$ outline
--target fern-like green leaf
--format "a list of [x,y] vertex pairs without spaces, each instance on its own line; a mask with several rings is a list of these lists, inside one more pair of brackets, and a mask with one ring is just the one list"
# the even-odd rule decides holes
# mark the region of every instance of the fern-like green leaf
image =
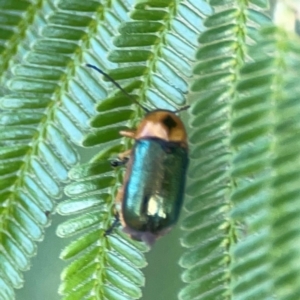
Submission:
[[299,72],[299,41],[280,30],[273,28],[268,28],[263,33],[259,45],[252,48],[250,52],[255,61],[246,65],[242,71],[242,77],[238,87],[240,96],[234,104],[235,117],[233,121],[233,133],[232,144],[237,150],[234,156],[234,164],[233,175],[238,183],[238,187],[232,196],[235,207],[232,213],[233,217],[239,222],[243,220],[243,228],[240,232],[240,241],[233,249],[235,261],[233,265],[234,282],[234,295],[240,299],[271,299],[275,297],[279,299],[299,299],[299,273],[298,269],[299,259],[298,251],[294,247],[298,242],[297,226],[299,215],[299,155],[299,88],[296,74]]
[[[130,128],[139,122],[142,116],[139,108],[132,109],[132,102],[125,98],[121,92],[117,91],[114,95],[101,101],[97,106],[98,115],[92,118],[90,124],[94,127],[93,131],[84,138],[83,145],[88,146],[103,145],[105,150],[87,165],[83,165],[73,171],[71,175],[75,181],[67,187],[66,191],[70,199],[58,206],[58,212],[62,214],[83,213],[79,216],[71,219],[59,226],[58,234],[62,236],[68,236],[75,233],[81,234],[78,240],[68,246],[61,256],[69,259],[69,252],[76,256],[70,266],[64,271],[63,280],[60,291],[68,299],[74,297],[84,297],[78,289],[85,292],[86,297],[101,297],[113,299],[126,299],[141,298],[139,287],[144,281],[136,281],[134,273],[139,274],[138,270],[132,267],[143,267],[146,263],[130,264],[135,261],[133,255],[115,248],[112,243],[118,240],[118,246],[123,241],[114,236],[107,238],[103,236],[104,232],[112,224],[115,192],[122,176],[122,171],[112,172],[101,160],[131,147],[130,141],[121,141],[119,131],[128,127]],[[199,29],[187,19],[192,17],[194,22],[201,21],[201,15],[191,3],[180,4],[170,1],[138,1],[130,15],[132,20],[122,24],[119,28],[120,35],[116,36],[113,41],[116,49],[110,52],[108,57],[110,61],[121,64],[118,68],[109,71],[110,76],[116,80],[143,105],[175,110],[177,106],[186,103],[183,95],[187,90],[186,78],[191,75],[191,65]],[[115,271],[116,265],[111,265],[109,255],[119,258],[123,263]],[[118,282],[116,276],[114,281],[105,270],[110,269],[114,274],[121,273]],[[68,273],[69,268],[73,269],[73,264],[81,266],[73,273]],[[95,281],[93,290],[88,288],[91,280]],[[86,274],[82,272],[87,265],[91,265]],[[124,269],[127,263],[130,267],[129,272]],[[86,278],[86,289],[81,283]],[[124,248],[129,241],[126,236]],[[139,245],[131,241],[132,247]],[[117,295],[110,294],[113,290]],[[141,256],[137,251],[135,256]],[[122,276],[127,276],[128,282]],[[90,236],[96,238],[91,241]]]
[[186,207],[188,214],[182,223],[186,233],[182,240],[183,244],[188,250],[181,259],[181,265],[187,269],[182,276],[183,280],[189,284],[180,292],[180,299],[231,299],[231,248],[236,241],[236,225],[230,217],[230,211],[231,205],[229,195],[235,184],[231,179],[230,173],[232,152],[229,142],[231,134],[230,118],[232,111],[232,102],[238,97],[237,84],[241,68],[246,56],[247,43],[257,40],[258,35],[254,28],[268,22],[268,18],[255,7],[255,3],[250,1],[249,5],[239,2],[221,7],[224,1],[212,1],[216,11],[203,22],[207,29],[199,38],[201,46],[196,56],[198,60],[194,72],[197,77],[191,87],[193,93],[192,98],[195,102],[192,109],[193,118],[191,122],[192,132],[189,140],[192,145],[191,158],[191,163],[187,193],[189,197]]
[[111,194],[108,187],[115,184],[116,179],[108,161],[101,158],[101,160],[74,168],[70,174],[71,178],[76,181],[67,187],[66,192],[69,197],[74,197],[61,203],[58,207],[58,213],[68,215],[76,213],[80,215],[65,222],[58,227],[58,235],[65,237],[73,236],[72,235],[80,232],[80,237],[65,248],[60,257],[64,259],[76,258],[63,272],[62,276],[63,282],[60,287],[60,293],[64,294],[66,299],[81,299],[84,297],[118,299],[136,299],[140,298],[141,294],[139,287],[144,284],[143,275],[137,268],[145,267],[145,262],[141,250],[145,251],[146,247],[133,242],[122,235],[115,235],[108,237],[104,235],[106,229],[110,227],[111,215],[111,209],[103,209],[111,207]]
[[[68,169],[78,161],[78,155],[72,142],[80,144],[84,130],[88,129],[87,120],[94,112],[95,97],[91,97],[82,86],[80,82],[84,76],[84,71],[77,71],[78,77],[73,76],[78,59],[84,54],[85,46],[81,45],[89,34],[88,29],[93,33],[96,29],[92,17],[98,9],[99,17],[103,12],[103,6],[96,1],[83,3],[80,11],[74,16],[74,3],[63,1],[9,1],[1,0],[0,4],[1,10],[0,18],[1,34],[1,80],[0,151],[1,200],[0,237],[1,244],[0,257],[0,280],[1,284],[0,299],[14,299],[13,288],[20,288],[23,283],[22,271],[28,269],[30,257],[36,253],[36,241],[42,240],[45,226],[49,224],[48,217],[54,206],[54,200],[61,196],[61,182],[68,182]],[[94,92],[99,92],[99,84]]]

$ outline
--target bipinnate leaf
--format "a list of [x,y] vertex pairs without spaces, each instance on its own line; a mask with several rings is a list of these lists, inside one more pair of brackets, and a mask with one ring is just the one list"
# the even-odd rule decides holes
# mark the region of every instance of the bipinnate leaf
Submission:
[[[89,128],[88,120],[95,112],[95,104],[99,96],[107,94],[103,83],[92,84],[96,79],[81,66],[83,57],[87,55],[88,44],[96,44],[91,32],[97,35],[94,18],[100,18],[105,13],[103,5],[95,0],[80,4],[76,1],[10,1],[2,0],[0,4],[0,50],[1,72],[0,104],[1,108],[0,121],[0,171],[1,181],[0,188],[1,200],[0,237],[1,243],[0,276],[1,280],[0,299],[15,299],[13,288],[20,288],[23,284],[23,271],[29,268],[31,258],[36,252],[36,242],[43,240],[44,228],[50,224],[49,220],[56,201],[62,194],[61,184],[68,181],[68,170],[77,163],[79,156],[73,144],[81,144],[84,132]],[[126,17],[125,7],[119,6],[118,13]],[[90,89],[86,89],[85,82],[89,82]]]

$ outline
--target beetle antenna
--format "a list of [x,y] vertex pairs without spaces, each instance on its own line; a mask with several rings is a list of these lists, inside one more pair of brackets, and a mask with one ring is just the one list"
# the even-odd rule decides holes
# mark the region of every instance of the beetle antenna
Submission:
[[190,109],[190,105],[187,105],[173,112],[176,113],[177,113],[188,109],[189,107]]
[[149,110],[143,106],[127,92],[109,75],[103,71],[99,68],[95,66],[90,64],[86,64],[86,66],[91,68],[97,71],[103,75],[107,78],[117,87],[130,99],[139,106],[147,113],[149,112]]

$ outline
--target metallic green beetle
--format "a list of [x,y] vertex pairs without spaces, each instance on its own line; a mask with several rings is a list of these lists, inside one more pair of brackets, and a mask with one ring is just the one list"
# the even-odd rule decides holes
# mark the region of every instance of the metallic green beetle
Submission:
[[124,231],[130,235],[133,239],[141,240],[151,245],[159,237],[167,233],[177,221],[181,210],[183,199],[187,167],[188,167],[188,155],[187,136],[183,123],[173,112],[165,110],[156,110],[148,113],[138,127],[136,132],[120,132],[121,135],[135,139],[135,144],[129,154],[125,176],[123,185],[119,191],[116,199],[119,216]]

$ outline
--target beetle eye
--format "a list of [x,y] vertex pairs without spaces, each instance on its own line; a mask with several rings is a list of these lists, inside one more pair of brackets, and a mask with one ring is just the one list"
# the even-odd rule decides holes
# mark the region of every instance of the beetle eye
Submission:
[[162,120],[162,122],[169,130],[175,127],[176,127],[177,124],[170,115],[166,115],[168,116],[166,117]]

